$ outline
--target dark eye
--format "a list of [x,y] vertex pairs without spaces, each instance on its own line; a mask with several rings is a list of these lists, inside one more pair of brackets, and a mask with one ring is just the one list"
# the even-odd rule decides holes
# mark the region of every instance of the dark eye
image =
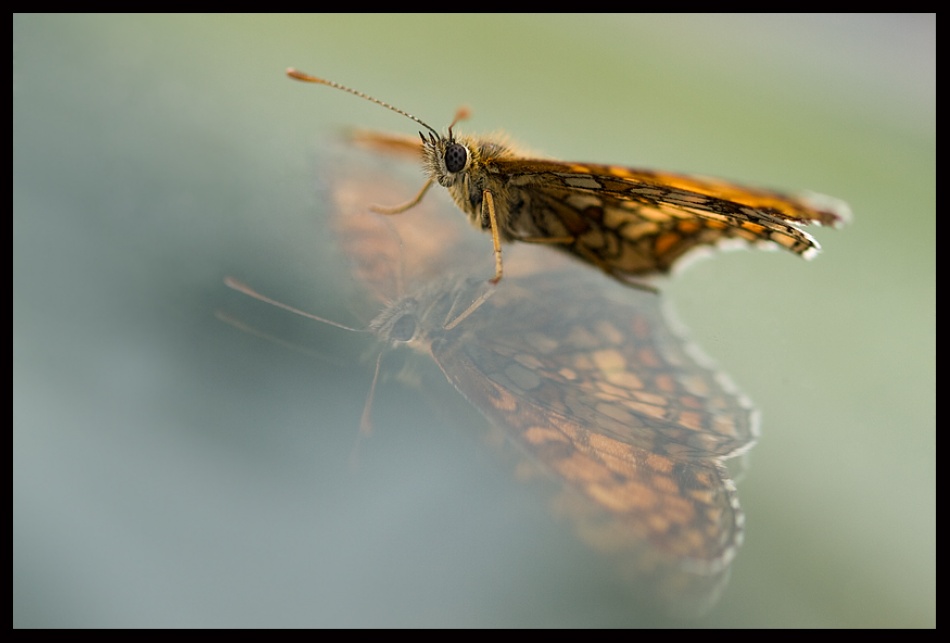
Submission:
[[404,315],[397,320],[393,325],[390,335],[391,340],[401,342],[408,342],[414,337],[416,330],[416,321],[413,315]]
[[444,157],[445,165],[447,170],[452,173],[456,173],[462,170],[465,166],[468,154],[467,150],[463,145],[456,143],[451,143],[446,149]]

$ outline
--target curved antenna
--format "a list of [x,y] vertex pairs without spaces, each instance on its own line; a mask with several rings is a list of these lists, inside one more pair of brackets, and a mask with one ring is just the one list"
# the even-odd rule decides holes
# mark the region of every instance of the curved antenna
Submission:
[[293,68],[287,68],[286,73],[289,77],[299,81],[326,85],[352,94],[382,106],[390,110],[407,117],[421,125],[430,131],[438,138],[442,138],[438,131],[433,128],[420,119],[406,112],[387,103],[366,94],[340,84],[321,78],[307,74]]

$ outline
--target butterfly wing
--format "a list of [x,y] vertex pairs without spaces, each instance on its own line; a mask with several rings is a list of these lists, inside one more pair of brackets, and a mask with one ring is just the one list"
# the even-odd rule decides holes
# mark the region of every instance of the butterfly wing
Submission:
[[414,160],[421,160],[423,156],[423,149],[421,139],[417,136],[411,136],[360,129],[349,129],[345,136],[346,140],[362,148]]
[[843,203],[817,194],[792,195],[737,185],[722,180],[593,164],[575,164],[556,161],[503,159],[486,164],[488,170],[507,179],[510,185],[526,186],[518,195],[530,195],[530,204],[520,206],[531,214],[531,227],[521,233],[528,237],[567,237],[573,239],[564,249],[618,277],[631,277],[668,272],[682,257],[694,249],[712,247],[732,241],[782,248],[811,259],[821,248],[815,239],[799,226],[814,224],[837,226],[850,219],[849,211]]

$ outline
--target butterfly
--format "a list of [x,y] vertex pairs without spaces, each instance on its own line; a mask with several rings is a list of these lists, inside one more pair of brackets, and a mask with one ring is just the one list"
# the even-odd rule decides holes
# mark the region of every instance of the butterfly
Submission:
[[655,292],[628,289],[603,279],[567,258],[530,245],[513,248],[509,260],[516,269],[497,286],[478,276],[487,259],[458,219],[446,217],[434,200],[421,204],[413,217],[385,218],[368,211],[367,200],[398,194],[404,184],[387,172],[380,158],[360,158],[350,161],[335,158],[320,175],[322,190],[329,196],[329,225],[354,276],[381,308],[367,328],[386,344],[411,347],[432,358],[448,381],[517,447],[526,469],[537,472],[552,490],[552,504],[586,542],[605,554],[646,600],[674,613],[697,614],[710,607],[723,587],[742,538],[744,519],[724,460],[749,450],[757,437],[758,417],[750,402],[670,326],[661,299]]
[[620,281],[640,286],[643,278],[669,272],[682,257],[694,250],[736,240],[769,247],[783,248],[808,259],[821,249],[817,241],[800,227],[811,224],[838,227],[852,218],[845,202],[815,193],[792,194],[740,185],[719,179],[601,164],[577,163],[530,157],[497,137],[475,137],[453,133],[454,125],[469,114],[462,109],[444,135],[409,113],[343,85],[289,68],[286,74],[297,80],[325,85],[357,95],[410,118],[428,130],[417,139],[392,134],[361,132],[354,137],[360,144],[420,159],[427,179],[415,198],[395,207],[375,206],[377,213],[397,214],[416,206],[435,182],[445,188],[475,227],[491,232],[496,268],[492,283],[497,283],[503,275],[502,242],[522,241],[551,245],[597,267]]

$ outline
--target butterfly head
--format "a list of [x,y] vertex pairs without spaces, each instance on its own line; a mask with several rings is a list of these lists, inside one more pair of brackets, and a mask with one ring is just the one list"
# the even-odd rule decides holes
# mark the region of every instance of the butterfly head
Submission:
[[469,111],[463,107],[458,110],[452,123],[449,127],[447,137],[441,134],[422,120],[405,111],[363,93],[337,83],[290,68],[286,72],[289,77],[299,81],[326,85],[350,93],[402,115],[420,124],[428,131],[428,135],[421,132],[426,169],[431,178],[444,187],[449,187],[455,184],[470,166],[471,156],[470,147],[455,139],[452,129],[459,121],[469,117]]
[[471,154],[468,146],[456,140],[450,131],[449,137],[435,135],[431,133],[427,136],[421,133],[423,148],[423,156],[425,168],[428,175],[442,186],[447,188],[455,185],[470,166],[471,160]]
[[369,325],[370,330],[394,346],[405,344],[424,351],[435,335],[452,331],[483,305],[497,290],[492,284],[481,277],[471,277],[463,275],[449,275],[444,278],[431,281],[393,302],[377,315]]
[[443,136],[431,128],[428,135],[419,133],[422,140],[424,161],[426,170],[430,177],[444,187],[452,187],[470,167],[472,159],[471,148],[464,139],[457,139],[453,132],[454,126],[461,120],[469,117],[468,109],[462,108],[457,112],[452,124],[448,127],[448,136]]

